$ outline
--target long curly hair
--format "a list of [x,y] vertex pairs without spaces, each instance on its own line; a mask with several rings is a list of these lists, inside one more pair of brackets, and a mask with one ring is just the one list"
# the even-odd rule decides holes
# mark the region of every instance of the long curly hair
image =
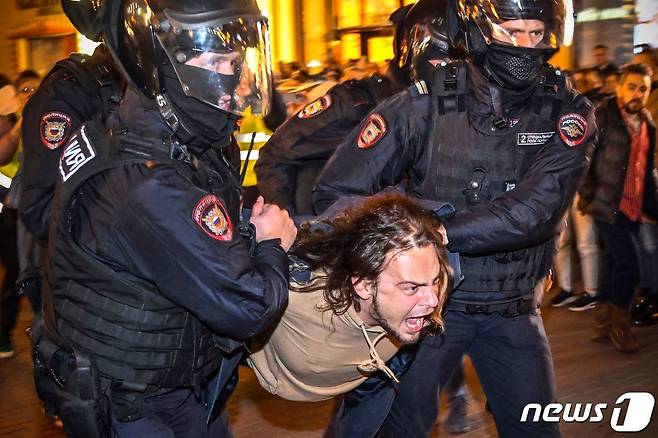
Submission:
[[452,271],[447,261],[445,245],[440,229],[441,224],[431,213],[406,196],[398,194],[372,196],[357,208],[350,210],[327,222],[330,231],[313,231],[308,227],[303,228],[296,243],[291,250],[292,254],[304,260],[314,272],[324,273],[308,284],[292,287],[297,291],[307,292],[322,290],[327,305],[319,310],[330,310],[339,315],[344,313],[352,306],[359,312],[360,302],[353,286],[353,278],[375,283],[393,255],[417,247],[433,246],[440,262],[439,303],[429,320],[434,330],[442,329],[441,311],[448,292],[452,286]]

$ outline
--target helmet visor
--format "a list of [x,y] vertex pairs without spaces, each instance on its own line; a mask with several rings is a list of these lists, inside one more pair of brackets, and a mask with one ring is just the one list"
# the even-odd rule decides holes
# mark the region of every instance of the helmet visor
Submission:
[[475,3],[466,13],[474,20],[488,44],[495,43],[525,48],[550,49],[559,49],[562,45],[571,46],[574,24],[572,0],[498,0],[488,1],[482,0]]
[[266,114],[269,109],[272,90],[271,66],[267,19],[259,15],[236,16],[205,21],[191,20],[187,24],[180,15],[174,16],[165,9],[166,21],[156,28],[156,34],[172,64],[186,95],[196,98],[221,110],[241,115],[249,108],[253,114]]

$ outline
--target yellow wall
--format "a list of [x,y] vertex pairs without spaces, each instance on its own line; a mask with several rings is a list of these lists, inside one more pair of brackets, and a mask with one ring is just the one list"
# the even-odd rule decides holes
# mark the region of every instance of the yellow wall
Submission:
[[[13,79],[17,73],[27,68],[33,68],[29,63],[29,42],[26,38],[10,39],[9,35],[18,28],[44,20],[53,25],[62,25],[65,27],[70,26],[66,17],[61,11],[60,6],[53,6],[42,8],[18,9],[14,0],[0,0],[3,7],[3,24],[0,28],[0,72],[8,76]],[[45,73],[47,70],[39,73]]]
[[271,35],[273,48],[273,58],[274,62],[278,61],[289,62],[298,60],[297,46],[299,31],[295,17],[296,11],[294,0],[270,0],[272,4],[272,31]]
[[303,14],[302,18],[304,34],[303,54],[304,60],[307,63],[312,60],[324,61],[326,55],[327,44],[325,40],[325,36],[327,32],[325,17],[331,12],[325,9],[326,3],[320,0],[303,0],[302,5]]

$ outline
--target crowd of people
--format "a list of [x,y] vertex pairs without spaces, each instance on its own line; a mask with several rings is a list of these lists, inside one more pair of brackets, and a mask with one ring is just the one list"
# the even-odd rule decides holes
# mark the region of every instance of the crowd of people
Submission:
[[[237,385],[237,366],[248,363],[265,390],[289,400],[312,401],[343,397],[327,433],[333,436],[427,437],[436,424],[440,392],[450,399],[449,433],[469,430],[462,360],[468,354],[481,382],[500,436],[560,436],[557,422],[519,422],[527,403],[551,404],[557,400],[552,359],[539,308],[548,292],[551,306],[595,311],[594,341],[608,343],[625,354],[642,348],[632,327],[658,323],[658,180],[655,119],[658,115],[658,54],[648,46],[621,67],[610,62],[605,45],[594,48],[596,65],[566,73],[547,64],[569,35],[571,0],[422,0],[392,12],[394,58],[383,67],[360,60],[302,67],[280,63],[274,89],[265,20],[255,0],[142,0],[140,8],[125,0],[61,0],[65,13],[82,34],[101,43],[92,56],[74,54],[60,62],[43,78],[28,69],[12,80],[0,76],[0,166],[3,285],[1,308],[0,359],[12,358],[19,296],[27,295],[35,314],[31,327],[36,388],[46,414],[61,419],[68,436],[232,436],[225,403]],[[233,135],[245,113],[264,117],[274,134],[262,148],[255,169],[260,194],[253,204],[244,204],[239,156]]]

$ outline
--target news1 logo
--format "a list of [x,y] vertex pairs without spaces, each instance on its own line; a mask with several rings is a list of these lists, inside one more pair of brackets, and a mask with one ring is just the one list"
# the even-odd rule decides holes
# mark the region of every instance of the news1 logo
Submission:
[[[608,407],[607,403],[551,403],[545,406],[535,403],[531,403],[524,406],[520,422],[537,422],[541,421],[550,422],[556,422],[563,421],[568,423],[577,422],[585,422],[598,423],[603,421]],[[653,395],[646,392],[629,392],[620,396],[615,402],[610,420],[610,425],[615,432],[638,432],[644,430],[650,423],[655,403]]]

